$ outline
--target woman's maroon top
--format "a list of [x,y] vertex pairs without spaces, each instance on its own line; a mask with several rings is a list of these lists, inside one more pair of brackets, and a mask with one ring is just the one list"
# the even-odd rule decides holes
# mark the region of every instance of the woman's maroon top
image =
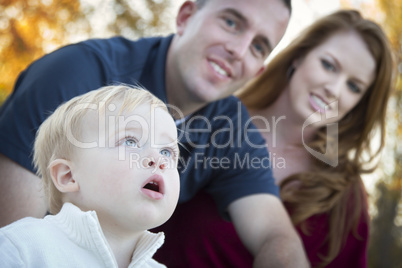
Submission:
[[[165,231],[165,244],[155,254],[155,259],[171,268],[178,267],[204,268],[209,267],[242,267],[252,267],[253,257],[248,250],[244,247],[237,234],[232,223],[222,219],[212,198],[204,192],[200,192],[189,202],[179,205],[170,220],[161,227],[152,231]],[[367,250],[369,230],[365,217],[361,217],[357,230],[362,240],[356,238],[351,232],[348,236],[346,243],[341,249],[339,254],[327,267],[340,268],[350,268],[367,267]],[[297,229],[301,237],[309,260],[313,267],[320,263],[319,253],[325,253],[326,248],[323,243],[328,230],[328,218],[326,214],[319,214],[308,219],[308,223],[312,231],[310,235],[305,235],[301,230]]]

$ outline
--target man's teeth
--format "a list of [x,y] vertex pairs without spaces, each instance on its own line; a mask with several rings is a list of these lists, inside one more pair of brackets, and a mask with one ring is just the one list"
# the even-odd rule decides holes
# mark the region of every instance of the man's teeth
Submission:
[[229,76],[228,73],[217,64],[213,62],[210,62],[210,63],[214,70],[220,74],[225,76]]
[[312,95],[312,98],[315,103],[323,110],[324,110],[327,105],[326,103],[316,96],[314,95]]

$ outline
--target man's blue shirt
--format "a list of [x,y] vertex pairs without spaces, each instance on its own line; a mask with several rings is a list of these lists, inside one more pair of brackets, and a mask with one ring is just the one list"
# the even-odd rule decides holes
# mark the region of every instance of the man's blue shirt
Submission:
[[[74,97],[103,86],[122,83],[143,86],[166,103],[165,73],[167,52],[173,36],[168,37],[146,38],[134,41],[119,37],[108,39],[94,39],[64,47],[34,62],[19,76],[13,92],[0,109],[0,152],[34,173],[32,162],[32,152],[35,135],[40,124],[62,103]],[[270,193],[278,196],[278,187],[274,184],[267,151],[262,137],[251,123],[245,107],[234,96],[209,104],[193,114],[183,123],[179,124],[178,128],[181,146],[179,168],[181,180],[180,203],[191,199],[201,187],[213,196],[221,213],[225,213],[227,207],[232,201],[245,196],[258,193]]]

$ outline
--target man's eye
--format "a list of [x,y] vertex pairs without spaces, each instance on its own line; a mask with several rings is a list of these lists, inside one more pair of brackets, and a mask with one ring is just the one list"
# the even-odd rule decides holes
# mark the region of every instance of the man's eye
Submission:
[[321,60],[322,65],[326,70],[330,71],[334,71],[336,70],[334,65],[329,62],[330,61],[325,60]]
[[166,149],[162,149],[160,152],[161,155],[167,157],[171,158],[170,157],[172,156],[172,152],[170,150]]
[[254,43],[253,45],[253,49],[256,54],[262,57],[263,57],[267,56],[264,54],[266,54],[264,46],[259,43]]
[[138,148],[138,143],[135,139],[131,138],[127,138],[124,143],[125,145],[129,147]]
[[227,18],[225,20],[227,26],[231,28],[236,28],[236,22],[234,20]]

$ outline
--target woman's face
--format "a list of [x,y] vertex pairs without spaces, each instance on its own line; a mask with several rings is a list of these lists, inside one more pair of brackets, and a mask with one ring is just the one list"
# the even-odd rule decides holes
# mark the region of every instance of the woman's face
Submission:
[[356,106],[375,79],[376,62],[361,37],[353,31],[347,32],[338,32],[333,35],[323,43],[309,52],[305,57],[297,60],[293,63],[295,70],[289,84],[289,90],[290,104],[294,111],[297,119],[303,120],[304,125],[314,123],[314,127],[321,127],[327,124],[339,121],[352,109]]

